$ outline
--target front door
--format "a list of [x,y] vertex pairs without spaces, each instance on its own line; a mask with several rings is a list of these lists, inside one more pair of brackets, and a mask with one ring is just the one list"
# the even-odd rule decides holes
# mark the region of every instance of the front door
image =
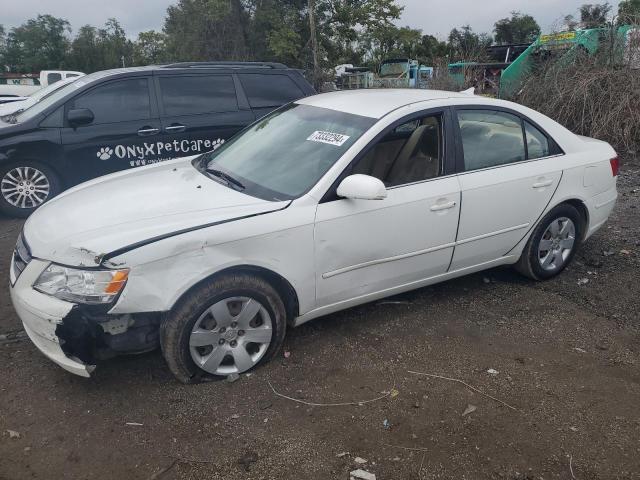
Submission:
[[317,306],[320,307],[406,285],[446,272],[452,257],[459,215],[460,201],[459,183],[455,176],[443,176],[446,145],[444,131],[444,115],[440,112],[412,120],[395,128],[371,148],[351,169],[349,173],[366,174],[380,178],[388,188],[388,197],[383,200],[366,200],[338,199],[320,204],[317,210],[315,232]]
[[459,177],[462,194],[462,205],[457,243],[451,269],[455,270],[496,260],[508,254],[533,227],[549,203],[560,181],[562,174],[561,159],[557,155],[557,148],[549,137],[531,123],[514,114],[503,111],[475,109],[466,110],[462,109],[457,111],[463,161]]
[[118,80],[103,83],[73,99],[65,105],[66,112],[73,109],[88,109],[94,114],[94,119],[90,124],[76,127],[70,126],[66,120],[61,133],[67,168],[73,169],[79,180],[85,180],[121,170],[143,165],[155,161],[159,158],[157,145],[162,142],[161,127],[155,103],[152,99],[149,79],[144,76],[130,79]]

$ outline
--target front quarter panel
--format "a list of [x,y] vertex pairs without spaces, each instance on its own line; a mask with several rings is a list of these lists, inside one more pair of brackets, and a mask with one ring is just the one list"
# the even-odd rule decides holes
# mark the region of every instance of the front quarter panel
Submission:
[[125,265],[131,268],[128,282],[122,294],[110,313],[115,314],[146,312],[162,312],[170,310],[179,298],[200,282],[223,270],[241,266],[252,266],[267,269],[285,278],[296,291],[301,313],[315,308],[315,291],[313,241],[313,225],[316,207],[313,202],[306,203],[299,200],[284,210],[194,231],[158,241],[109,260],[110,265]]

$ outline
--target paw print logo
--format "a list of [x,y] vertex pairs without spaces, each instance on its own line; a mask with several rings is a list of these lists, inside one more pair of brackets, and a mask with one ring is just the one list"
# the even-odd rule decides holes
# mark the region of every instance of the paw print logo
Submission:
[[214,150],[214,151],[221,147],[225,142],[225,140],[223,139],[218,139],[214,141],[212,141],[212,150]]
[[101,160],[105,161],[109,159],[110,159],[113,154],[113,150],[111,148],[107,147],[102,147],[97,153],[97,157]]

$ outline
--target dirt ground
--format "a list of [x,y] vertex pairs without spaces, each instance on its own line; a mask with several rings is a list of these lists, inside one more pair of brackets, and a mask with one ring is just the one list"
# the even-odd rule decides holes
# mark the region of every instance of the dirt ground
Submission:
[[[72,376],[45,359],[28,340],[19,337],[0,340],[0,479],[346,479],[358,467],[375,474],[378,479],[640,479],[640,166],[636,163],[624,167],[619,182],[621,196],[614,216],[606,227],[585,244],[571,267],[556,280],[535,284],[506,269],[492,270],[336,314],[288,332],[284,356],[235,381],[184,386],[173,381],[159,352],[113,360],[101,366],[90,380]],[[21,223],[0,218],[0,277],[7,280],[10,254]],[[5,285],[0,292],[0,335],[21,331]],[[276,395],[269,384],[280,394],[314,403],[372,402],[360,405],[308,406]],[[414,374],[408,371],[436,374],[460,380],[497,399],[491,399],[457,382]]]

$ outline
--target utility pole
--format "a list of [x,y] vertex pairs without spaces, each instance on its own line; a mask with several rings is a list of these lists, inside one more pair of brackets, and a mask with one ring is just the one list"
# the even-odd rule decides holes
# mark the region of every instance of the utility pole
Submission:
[[314,86],[317,90],[320,86],[319,84],[320,78],[320,71],[318,59],[318,46],[316,29],[315,14],[315,0],[308,0],[309,15],[310,29],[310,36],[312,49],[313,65],[313,78]]

